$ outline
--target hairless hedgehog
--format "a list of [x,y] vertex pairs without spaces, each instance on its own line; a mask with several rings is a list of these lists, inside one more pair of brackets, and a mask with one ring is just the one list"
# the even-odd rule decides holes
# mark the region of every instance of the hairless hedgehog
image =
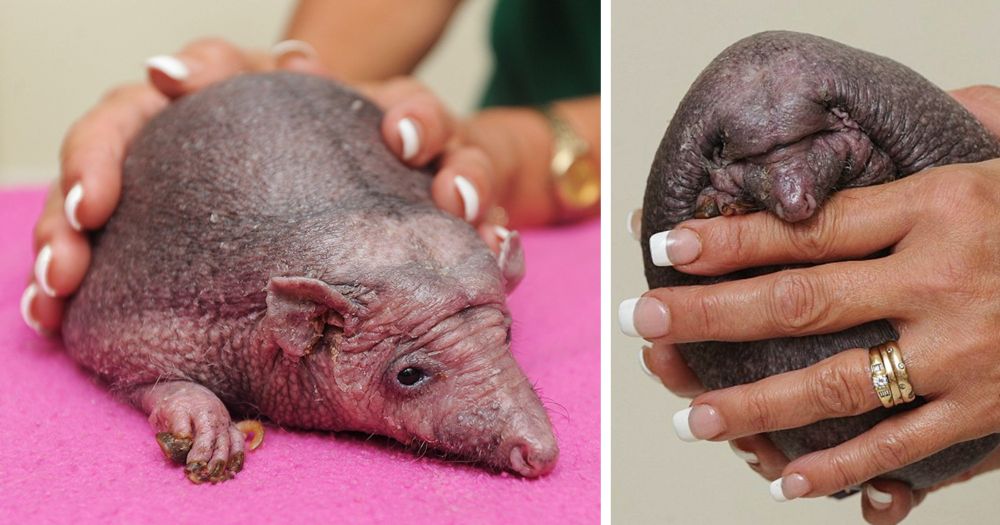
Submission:
[[[681,102],[656,153],[647,182],[642,219],[642,243],[647,281],[651,288],[715,283],[779,271],[789,266],[760,268],[712,278],[690,275],[652,264],[648,236],[671,228],[684,220],[765,210],[790,223],[809,219],[830,195],[841,189],[884,183],[934,166],[982,161],[1000,157],[1000,142],[946,93],[915,72],[895,61],[815,36],[789,32],[765,32],[745,38],[723,51],[697,78]],[[870,347],[899,337],[889,322],[882,320],[829,334],[738,343],[713,341],[678,345],[682,356],[705,386],[714,390],[809,366],[847,348]],[[829,448],[858,435],[895,413],[922,405],[920,400],[888,410],[880,409],[853,417],[825,420],[800,428],[768,433],[775,445],[792,459],[812,451]],[[992,435],[953,446],[913,464],[883,475],[923,489],[968,469],[1000,444],[1000,435]]]
[[383,113],[360,95],[325,78],[289,73],[242,75],[178,100],[150,121],[130,147],[125,161],[121,203],[103,230],[95,234],[92,266],[69,305],[61,328],[68,353],[122,396],[146,411],[165,455],[183,465],[191,481],[224,481],[243,468],[245,440],[233,416],[261,417],[286,427],[378,434],[533,478],[553,469],[559,452],[546,411],[509,351],[511,322],[505,295],[524,272],[518,235],[510,234],[496,257],[468,224],[437,209],[430,199],[430,175],[401,165],[383,143],[378,128]]

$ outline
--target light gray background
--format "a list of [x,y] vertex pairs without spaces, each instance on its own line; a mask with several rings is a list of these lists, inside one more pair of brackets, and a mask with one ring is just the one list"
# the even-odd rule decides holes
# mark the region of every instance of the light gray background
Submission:
[[[44,183],[58,175],[58,154],[63,135],[72,123],[95,104],[103,93],[117,84],[145,80],[144,60],[153,55],[173,52],[197,37],[218,36],[245,47],[267,49],[281,38],[295,0],[111,0],[87,1],[41,0],[0,0],[0,186]],[[492,65],[488,45],[488,22],[496,0],[472,0],[463,2],[439,44],[415,72],[453,110],[462,114],[474,108]]]
[[[622,336],[617,328],[617,304],[646,290],[639,245],[624,233],[624,218],[630,209],[640,206],[648,170],[655,150],[681,97],[699,72],[728,44],[761,30],[788,29],[814,33],[893,58],[913,68],[946,89],[981,83],[1000,84],[1000,3],[993,0],[962,2],[848,1],[806,2],[785,1],[667,2],[659,0],[619,0],[612,3],[611,39],[612,103],[611,109],[612,191],[611,220],[612,244],[612,514],[616,523],[661,523],[678,524],[757,523],[834,524],[862,522],[858,497],[843,501],[816,499],[777,504],[769,498],[766,482],[734,456],[725,443],[683,443],[674,436],[669,417],[687,404],[641,373],[636,356],[643,341]],[[906,524],[995,523],[1000,509],[1000,474],[995,473],[932,495],[911,514]]]

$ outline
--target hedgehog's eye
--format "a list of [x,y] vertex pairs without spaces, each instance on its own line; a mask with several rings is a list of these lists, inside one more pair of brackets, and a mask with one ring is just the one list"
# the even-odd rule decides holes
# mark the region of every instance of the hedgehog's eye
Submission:
[[423,370],[413,367],[407,367],[399,372],[397,375],[397,380],[401,385],[408,386],[412,386],[423,380],[426,376]]
[[505,341],[505,345],[509,345],[511,341],[511,327],[508,326],[507,328]]

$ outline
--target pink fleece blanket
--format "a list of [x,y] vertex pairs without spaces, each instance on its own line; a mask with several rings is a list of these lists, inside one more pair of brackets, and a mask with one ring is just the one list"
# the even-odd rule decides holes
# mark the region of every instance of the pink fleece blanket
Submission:
[[540,390],[550,414],[562,450],[557,468],[548,476],[534,481],[422,456],[382,440],[367,441],[352,435],[289,431],[267,425],[264,445],[246,458],[246,468],[235,479],[218,485],[193,485],[185,479],[181,469],[166,462],[143,413],[116,400],[66,356],[58,339],[43,339],[22,323],[18,303],[32,262],[31,230],[42,204],[43,192],[32,189],[0,191],[0,523],[203,523],[217,525],[228,523],[598,523],[600,502],[599,333],[599,227],[597,221],[577,226],[522,232],[528,267],[527,277],[509,299],[515,322],[513,353]]

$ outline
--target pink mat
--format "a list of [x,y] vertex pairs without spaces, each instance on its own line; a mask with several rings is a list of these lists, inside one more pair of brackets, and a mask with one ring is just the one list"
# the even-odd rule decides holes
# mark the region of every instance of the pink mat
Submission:
[[545,399],[562,450],[557,468],[548,476],[535,481],[424,457],[378,439],[370,443],[356,436],[287,431],[268,425],[264,445],[246,458],[246,469],[233,480],[217,485],[194,485],[163,458],[143,413],[114,399],[63,353],[61,341],[44,339],[25,326],[19,315],[19,301],[32,260],[30,233],[42,205],[43,192],[33,189],[0,191],[0,523],[286,523],[290,522],[363,523],[598,523],[600,514],[599,231],[598,221],[577,226],[523,232],[529,273],[509,301],[515,321],[514,354]]

